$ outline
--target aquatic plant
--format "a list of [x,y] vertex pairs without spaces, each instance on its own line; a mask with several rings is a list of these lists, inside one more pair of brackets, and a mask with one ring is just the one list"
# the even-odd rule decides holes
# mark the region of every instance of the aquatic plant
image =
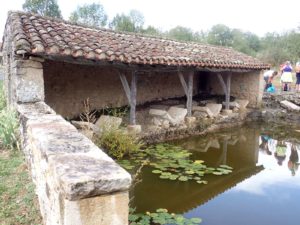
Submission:
[[143,162],[144,164],[147,159],[147,165],[153,168],[152,173],[159,175],[160,179],[176,180],[181,181],[186,181],[193,180],[200,184],[207,184],[207,180],[203,180],[203,176],[208,174],[217,175],[217,176],[231,173],[233,168],[227,165],[221,165],[217,168],[209,167],[205,165],[203,160],[191,160],[190,157],[192,153],[180,147],[168,144],[157,144],[149,147],[143,151],[139,151],[132,155],[131,154],[130,160],[123,160],[118,162],[126,169],[131,170],[135,168],[139,164]]
[[120,159],[127,155],[127,156],[138,151],[142,147],[143,143],[138,140],[134,135],[131,135],[121,130],[113,128],[109,128],[111,129],[104,129],[100,137],[98,137],[95,141],[97,145],[103,148],[112,157],[118,159]]
[[158,209],[153,213],[147,212],[144,214],[140,214],[142,213],[136,214],[134,213],[134,209],[130,208],[129,220],[129,224],[132,225],[142,225],[161,224],[159,225],[167,224],[188,225],[194,225],[199,224],[202,222],[201,218],[194,218],[188,219],[179,214],[169,213],[167,209]]

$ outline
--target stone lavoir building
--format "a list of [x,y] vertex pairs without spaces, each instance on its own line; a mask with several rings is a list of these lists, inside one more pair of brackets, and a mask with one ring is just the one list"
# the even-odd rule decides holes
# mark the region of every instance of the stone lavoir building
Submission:
[[5,77],[4,81],[6,94],[9,103],[17,108],[21,119],[22,145],[33,174],[33,179],[36,183],[42,215],[46,224],[70,224],[74,225],[89,224],[126,224],[128,212],[128,190],[131,180],[130,175],[116,164],[89,140],[81,134],[68,122],[63,119],[77,117],[83,111],[82,102],[89,98],[92,109],[130,105],[130,125],[136,125],[136,106],[159,100],[180,97],[186,97],[187,116],[191,117],[192,111],[193,97],[202,93],[221,94],[226,96],[225,109],[229,110],[230,96],[249,100],[249,107],[259,107],[262,97],[263,85],[262,72],[270,66],[252,57],[228,48],[195,43],[182,42],[137,34],[117,32],[109,30],[84,27],[64,21],[21,12],[9,12],[5,28],[2,49],[5,68]]

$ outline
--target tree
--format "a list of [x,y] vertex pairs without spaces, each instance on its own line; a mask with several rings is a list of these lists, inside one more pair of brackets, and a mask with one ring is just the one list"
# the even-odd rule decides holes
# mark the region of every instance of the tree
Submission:
[[142,33],[154,36],[162,36],[162,32],[158,29],[153,26],[148,26],[146,29],[142,30]]
[[26,0],[22,7],[25,11],[40,14],[38,15],[53,17],[58,18],[62,18],[61,12],[58,5],[56,0]]
[[117,14],[113,19],[109,26],[110,26],[110,28],[115,30],[118,31],[123,31],[134,32],[135,30],[135,29],[134,25],[129,16],[128,16],[124,14]]
[[144,17],[142,13],[136,10],[131,10],[129,14],[130,15],[121,14],[117,14],[113,19],[109,26],[113,29],[119,31],[138,32],[142,32],[143,30],[144,21]]
[[93,3],[91,4],[86,4],[77,8],[76,10],[72,12],[70,17],[69,19],[70,21],[95,27],[103,27],[107,25],[107,21],[108,17],[102,5],[97,3]]
[[207,40],[208,38],[208,43],[216,45],[227,46],[232,46],[233,41],[233,37],[230,28],[222,24],[217,24],[219,25],[214,25],[209,32],[208,35]]
[[184,27],[180,26],[175,27],[168,31],[168,37],[178,40],[185,41],[194,41],[194,35],[193,31],[189,28]]

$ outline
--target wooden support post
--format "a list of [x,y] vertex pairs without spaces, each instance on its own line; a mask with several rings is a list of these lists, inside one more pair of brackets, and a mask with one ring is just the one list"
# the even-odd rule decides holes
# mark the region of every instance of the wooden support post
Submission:
[[130,99],[131,97],[130,104],[130,125],[136,125],[136,102],[137,86],[136,88],[137,82],[137,76],[136,71],[134,71],[132,72],[131,83],[131,90]]
[[188,85],[186,82],[182,72],[179,72],[178,75],[183,88],[186,96],[187,98],[187,104],[186,102],[187,110],[187,116],[192,116],[192,107],[193,89],[193,82],[194,72],[192,71],[190,71],[188,75]]
[[219,72],[217,75],[223,90],[225,95],[225,100],[226,104],[225,105],[225,109],[227,110],[229,109],[230,97],[231,81],[231,74],[230,72],[227,76],[226,85],[223,78]]
[[136,88],[137,80],[137,76],[136,71],[133,71],[131,77],[131,87],[129,87],[129,85],[125,75],[121,73],[119,75],[127,98],[130,106],[130,125],[136,125],[136,104],[137,86]]
[[230,99],[231,83],[231,74],[230,72],[227,76],[227,83],[226,87],[227,86],[226,101],[226,110],[229,110]]

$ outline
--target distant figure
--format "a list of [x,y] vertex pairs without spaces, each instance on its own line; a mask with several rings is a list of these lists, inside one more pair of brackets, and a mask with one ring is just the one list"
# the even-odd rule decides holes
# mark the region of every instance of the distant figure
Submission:
[[280,165],[282,165],[284,160],[286,159],[286,152],[287,148],[285,144],[281,141],[279,142],[278,143],[276,147],[276,151],[274,155],[277,160],[278,165],[282,166]]
[[282,68],[281,71],[282,72],[281,79],[282,87],[282,91],[289,91],[291,88],[291,83],[293,82],[292,73],[293,70],[290,62],[288,60]]
[[296,172],[298,169],[299,165],[298,160],[299,162],[299,158],[297,150],[294,144],[293,146],[292,144],[290,157],[288,163],[288,168],[291,170],[292,176],[295,176]]
[[278,73],[278,72],[273,70],[269,70],[265,72],[264,75],[264,79],[266,83],[265,84],[265,89],[263,90],[267,91],[270,86],[271,88],[273,79]]
[[298,62],[297,62],[295,67],[296,77],[296,92],[300,92],[300,61]]
[[272,155],[272,153],[269,149],[268,140],[269,142],[270,137],[266,135],[261,135],[261,144],[259,146],[259,150],[264,153],[268,155]]

